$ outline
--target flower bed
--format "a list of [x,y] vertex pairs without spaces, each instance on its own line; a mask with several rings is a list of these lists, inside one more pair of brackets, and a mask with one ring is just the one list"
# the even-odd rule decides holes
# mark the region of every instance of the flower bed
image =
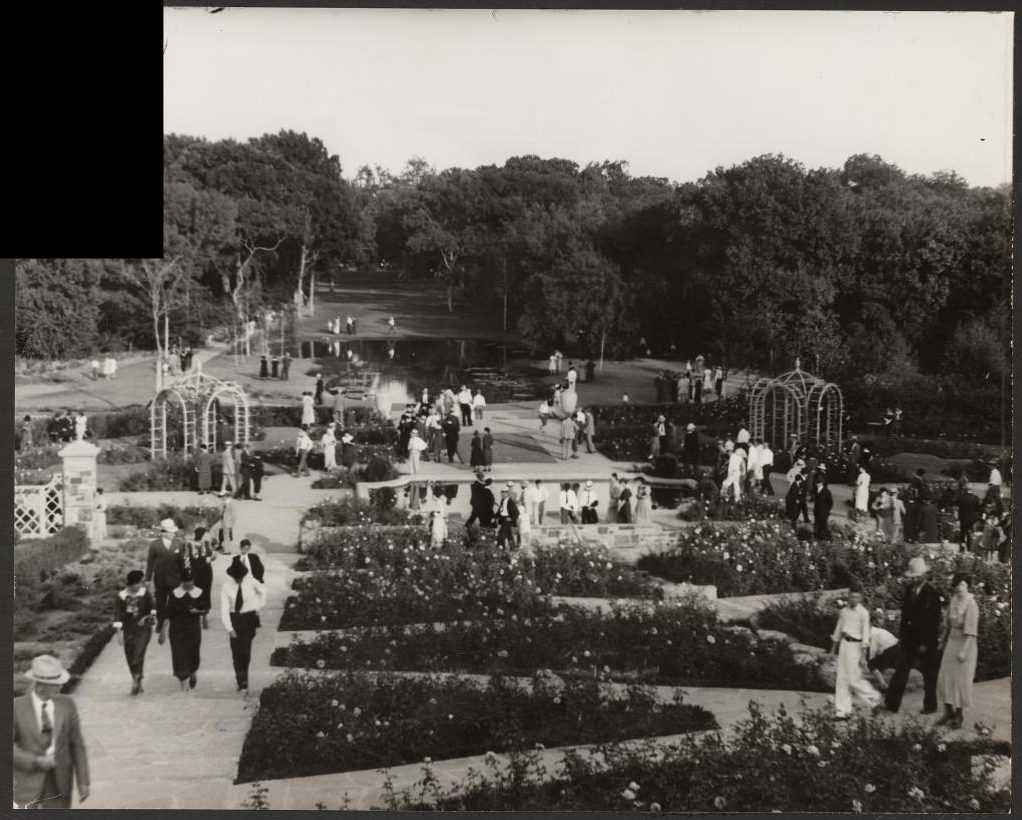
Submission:
[[[353,498],[342,498],[338,500],[327,500],[310,507],[301,519],[301,525],[316,523],[324,527],[346,527],[363,526],[371,524],[398,525],[406,523],[407,515],[406,511],[390,510],[381,510],[379,506]],[[302,569],[311,569],[316,567],[307,565],[298,567]],[[301,558],[300,565],[305,561]]]
[[533,675],[530,687],[517,680],[493,676],[487,685],[456,677],[413,677],[348,673],[324,675],[289,673],[264,690],[239,762],[238,783],[270,778],[289,778],[398,765],[441,756],[448,758],[545,746],[610,741],[654,735],[684,733],[717,727],[710,712],[677,701],[671,704],[658,704],[652,691],[633,685],[620,696],[612,696],[593,679],[554,685],[547,676]]
[[[980,613],[976,680],[981,681],[1011,676],[1011,599],[1010,568],[1001,564],[988,564],[967,553],[947,557],[934,554],[926,556],[932,568],[930,582],[947,598],[951,595],[950,582],[955,572],[967,572],[973,576],[974,594]],[[827,649],[838,613],[835,603],[788,599],[773,604],[757,615],[757,624],[764,628],[781,630],[798,638],[801,642]],[[873,624],[898,634],[904,584],[896,573],[876,585],[867,587],[864,602],[872,611]]]
[[775,497],[751,496],[745,494],[739,502],[725,500],[718,497],[697,499],[679,512],[678,517],[683,520],[692,521],[776,521],[785,520],[783,502]]
[[[832,528],[832,540],[828,542],[802,541],[787,522],[751,521],[737,524],[708,522],[682,532],[676,545],[668,550],[643,556],[637,563],[638,568],[676,583],[713,584],[721,597],[810,591],[843,588],[854,580],[871,590],[900,577],[909,558],[920,551],[914,545],[885,543],[874,533],[862,533],[849,528]],[[988,572],[978,566],[976,572]]]
[[498,547],[492,534],[464,533],[464,537],[451,539],[441,548],[430,547],[425,528],[404,527],[383,529],[371,528],[331,531],[311,544],[297,566],[302,569],[331,569],[294,582],[298,595],[288,599],[280,630],[345,628],[360,625],[443,621],[486,616],[505,609],[517,613],[538,613],[550,609],[544,595],[626,595],[653,598],[660,588],[631,569],[615,565],[604,548],[566,544],[538,549],[534,558]]
[[170,517],[184,533],[189,534],[198,526],[211,526],[219,517],[219,507],[205,506],[180,507],[168,504],[161,504],[154,507],[138,506],[127,504],[110,506],[106,514],[107,524],[124,526],[140,530],[156,529],[161,521]]
[[502,767],[496,759],[488,759],[486,769],[471,771],[466,780],[445,788],[431,781],[428,770],[423,780],[400,792],[388,789],[382,808],[397,811],[428,809],[450,811],[581,811],[678,813],[763,812],[827,812],[879,814],[902,813],[1010,813],[1011,792],[993,785],[992,764],[973,770],[973,755],[1011,754],[1008,744],[990,741],[948,742],[938,730],[914,723],[890,724],[858,719],[844,725],[835,723],[827,711],[806,712],[797,721],[782,709],[769,716],[750,703],[750,717],[737,724],[735,737],[723,742],[714,734],[693,736],[667,746],[660,744],[601,745],[590,756],[567,752],[555,775],[547,771],[537,753],[516,755],[511,766]]
[[807,690],[822,690],[813,668],[796,663],[788,644],[772,640],[758,640],[747,630],[722,625],[713,609],[694,601],[678,606],[615,605],[607,612],[568,607],[527,616],[501,611],[486,620],[452,622],[441,626],[430,624],[349,630],[344,633],[324,633],[308,644],[300,640],[274,651],[271,664],[300,667],[477,672],[501,671],[510,674],[529,674],[535,668],[548,668],[567,676],[583,676],[678,685]]

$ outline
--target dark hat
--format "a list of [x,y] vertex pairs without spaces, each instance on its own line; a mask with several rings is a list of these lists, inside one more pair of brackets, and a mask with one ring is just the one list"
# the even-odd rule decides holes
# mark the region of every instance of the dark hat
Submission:
[[126,580],[127,585],[131,585],[142,582],[145,574],[140,570],[133,570],[128,572]]
[[248,574],[248,568],[241,561],[239,557],[236,556],[232,562],[228,567],[226,571],[228,575],[237,581],[240,581],[244,576]]

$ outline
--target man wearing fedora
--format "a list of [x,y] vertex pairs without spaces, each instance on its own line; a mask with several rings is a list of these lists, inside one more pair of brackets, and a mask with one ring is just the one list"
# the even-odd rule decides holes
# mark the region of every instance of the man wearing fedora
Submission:
[[70,809],[73,783],[77,782],[80,800],[84,802],[91,792],[87,756],[75,701],[69,696],[59,694],[60,688],[71,678],[58,659],[48,655],[35,657],[25,677],[33,683],[29,694],[14,699],[13,744],[14,776],[14,801],[18,808]]
[[160,536],[149,543],[145,574],[145,583],[152,583],[157,617],[156,630],[158,634],[158,642],[162,645],[166,641],[165,627],[166,623],[167,601],[170,594],[180,583],[182,542],[175,536],[178,529],[173,520],[168,518],[160,522]]
[[228,635],[238,691],[247,694],[248,688],[248,674],[251,655],[251,643],[260,624],[259,611],[266,603],[266,591],[264,585],[254,578],[246,565],[237,556],[226,571],[229,578],[223,582],[220,598],[221,620]]
[[579,500],[581,508],[581,523],[586,524],[593,524],[598,523],[598,515],[597,511],[598,501],[598,497],[592,480],[587,480],[582,491]]
[[886,710],[896,713],[899,709],[910,669],[917,664],[924,678],[924,702],[921,714],[930,714],[937,711],[936,685],[939,667],[938,645],[942,618],[942,596],[926,579],[930,569],[922,557],[917,556],[911,559],[905,574],[910,583],[905,591],[902,605],[899,635],[902,651],[888,688],[885,703]]

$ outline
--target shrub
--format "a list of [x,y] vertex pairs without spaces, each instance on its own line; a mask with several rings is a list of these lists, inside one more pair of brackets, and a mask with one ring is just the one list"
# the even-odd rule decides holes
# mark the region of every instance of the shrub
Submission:
[[88,423],[89,432],[97,439],[110,439],[123,438],[148,433],[150,426],[150,409],[141,405],[135,405],[114,411],[89,414]]
[[309,508],[300,521],[303,524],[314,521],[325,527],[346,527],[372,524],[393,525],[402,525],[407,523],[407,516],[404,511],[392,510],[381,518],[378,507],[356,498],[342,498],[338,500],[326,500]]
[[121,492],[194,490],[197,485],[196,471],[191,459],[175,454],[162,459],[148,463],[144,469],[131,474],[120,481],[118,488]]
[[66,565],[76,561],[86,554],[89,548],[89,540],[83,528],[65,527],[57,533],[46,538],[30,540],[16,544],[14,548],[14,574],[16,587],[33,587]]
[[202,525],[208,526],[219,518],[219,509],[212,507],[179,507],[168,504],[161,504],[154,507],[127,505],[117,505],[109,507],[107,511],[107,525],[120,525],[132,527],[140,530],[157,528],[162,520],[169,518],[173,519],[179,528],[187,533]]
[[616,698],[593,679],[562,682],[556,686],[537,673],[529,683],[494,675],[486,685],[454,676],[414,678],[353,672],[321,675],[290,672],[261,693],[259,711],[246,738],[239,764],[239,783],[266,778],[289,778],[418,762],[439,751],[445,758],[529,748],[538,743],[549,746],[621,739],[651,734],[677,733],[714,728],[716,724],[710,712],[681,703],[657,704],[655,693],[635,685]]
[[588,758],[575,751],[566,752],[552,777],[536,751],[513,756],[509,767],[489,759],[484,772],[472,771],[464,781],[445,787],[427,778],[400,793],[388,788],[382,807],[391,810],[496,811],[650,811],[660,813],[778,812],[905,814],[977,812],[1009,813],[1011,792],[994,786],[992,764],[973,768],[973,755],[1010,755],[1009,744],[987,740],[961,742],[949,741],[938,729],[916,723],[880,723],[864,718],[837,725],[826,710],[803,711],[796,720],[782,707],[769,716],[754,701],[749,704],[750,717],[736,724],[736,734],[724,742],[717,734],[694,735],[666,746],[652,742],[623,745],[600,744]]

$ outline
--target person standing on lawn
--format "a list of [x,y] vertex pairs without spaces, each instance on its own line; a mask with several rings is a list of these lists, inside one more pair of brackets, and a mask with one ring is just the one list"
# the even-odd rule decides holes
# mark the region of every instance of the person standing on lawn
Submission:
[[144,662],[146,651],[150,641],[156,613],[152,595],[143,584],[144,573],[139,570],[132,570],[127,575],[125,588],[118,592],[115,599],[115,620],[113,625],[117,631],[118,643],[123,646],[127,663],[133,682],[131,694],[137,695],[143,692],[142,681],[144,673]]
[[815,481],[814,500],[814,533],[817,540],[830,541],[829,517],[833,506],[833,497],[822,475],[817,474]]
[[150,542],[148,549],[145,573],[145,582],[153,584],[153,593],[157,617],[156,628],[159,635],[158,642],[162,645],[166,638],[165,632],[168,600],[171,592],[180,584],[180,556],[182,543],[175,535],[178,529],[174,521],[168,518],[161,521],[159,537]]
[[832,638],[832,654],[837,655],[835,694],[835,719],[848,720],[853,709],[853,694],[863,698],[873,709],[879,705],[880,697],[875,688],[863,678],[860,666],[863,646],[870,646],[870,614],[862,605],[862,589],[854,586],[849,591],[848,604],[841,610]]
[[978,656],[977,650],[979,613],[977,604],[970,590],[971,578],[968,574],[959,572],[953,576],[951,587],[953,592],[948,608],[942,637],[943,651],[937,681],[937,694],[940,701],[944,703],[945,712],[935,725],[948,725],[951,730],[961,729],[963,721],[963,708],[971,706],[973,686]]
[[924,698],[922,714],[931,714],[937,711],[936,687],[939,665],[939,642],[941,622],[942,599],[940,593],[926,580],[930,569],[922,557],[917,556],[910,560],[905,576],[910,582],[903,595],[899,634],[903,655],[890,682],[885,701],[887,711],[897,713],[900,707],[910,669],[918,665],[923,675],[924,683]]
[[267,379],[269,376],[268,360],[267,356],[263,354],[260,359],[259,379]]
[[71,678],[58,659],[49,655],[38,655],[23,676],[33,684],[29,693],[13,699],[13,761],[14,779],[13,800],[16,808],[70,809],[74,783],[77,782],[80,802],[84,802],[90,794],[89,766],[77,708],[72,697],[59,694],[61,687]]
[[240,558],[236,557],[227,568],[228,579],[223,582],[220,598],[221,621],[228,634],[236,681],[237,691],[247,695],[252,641],[260,624],[259,611],[265,604],[267,596],[265,586],[254,578]]
[[167,618],[170,623],[169,633],[171,648],[173,675],[179,680],[182,692],[189,688],[194,689],[197,684],[197,671],[200,665],[201,638],[202,634],[201,621],[209,611],[209,605],[202,602],[202,590],[195,584],[192,570],[181,570],[179,585],[171,591],[167,604]]

